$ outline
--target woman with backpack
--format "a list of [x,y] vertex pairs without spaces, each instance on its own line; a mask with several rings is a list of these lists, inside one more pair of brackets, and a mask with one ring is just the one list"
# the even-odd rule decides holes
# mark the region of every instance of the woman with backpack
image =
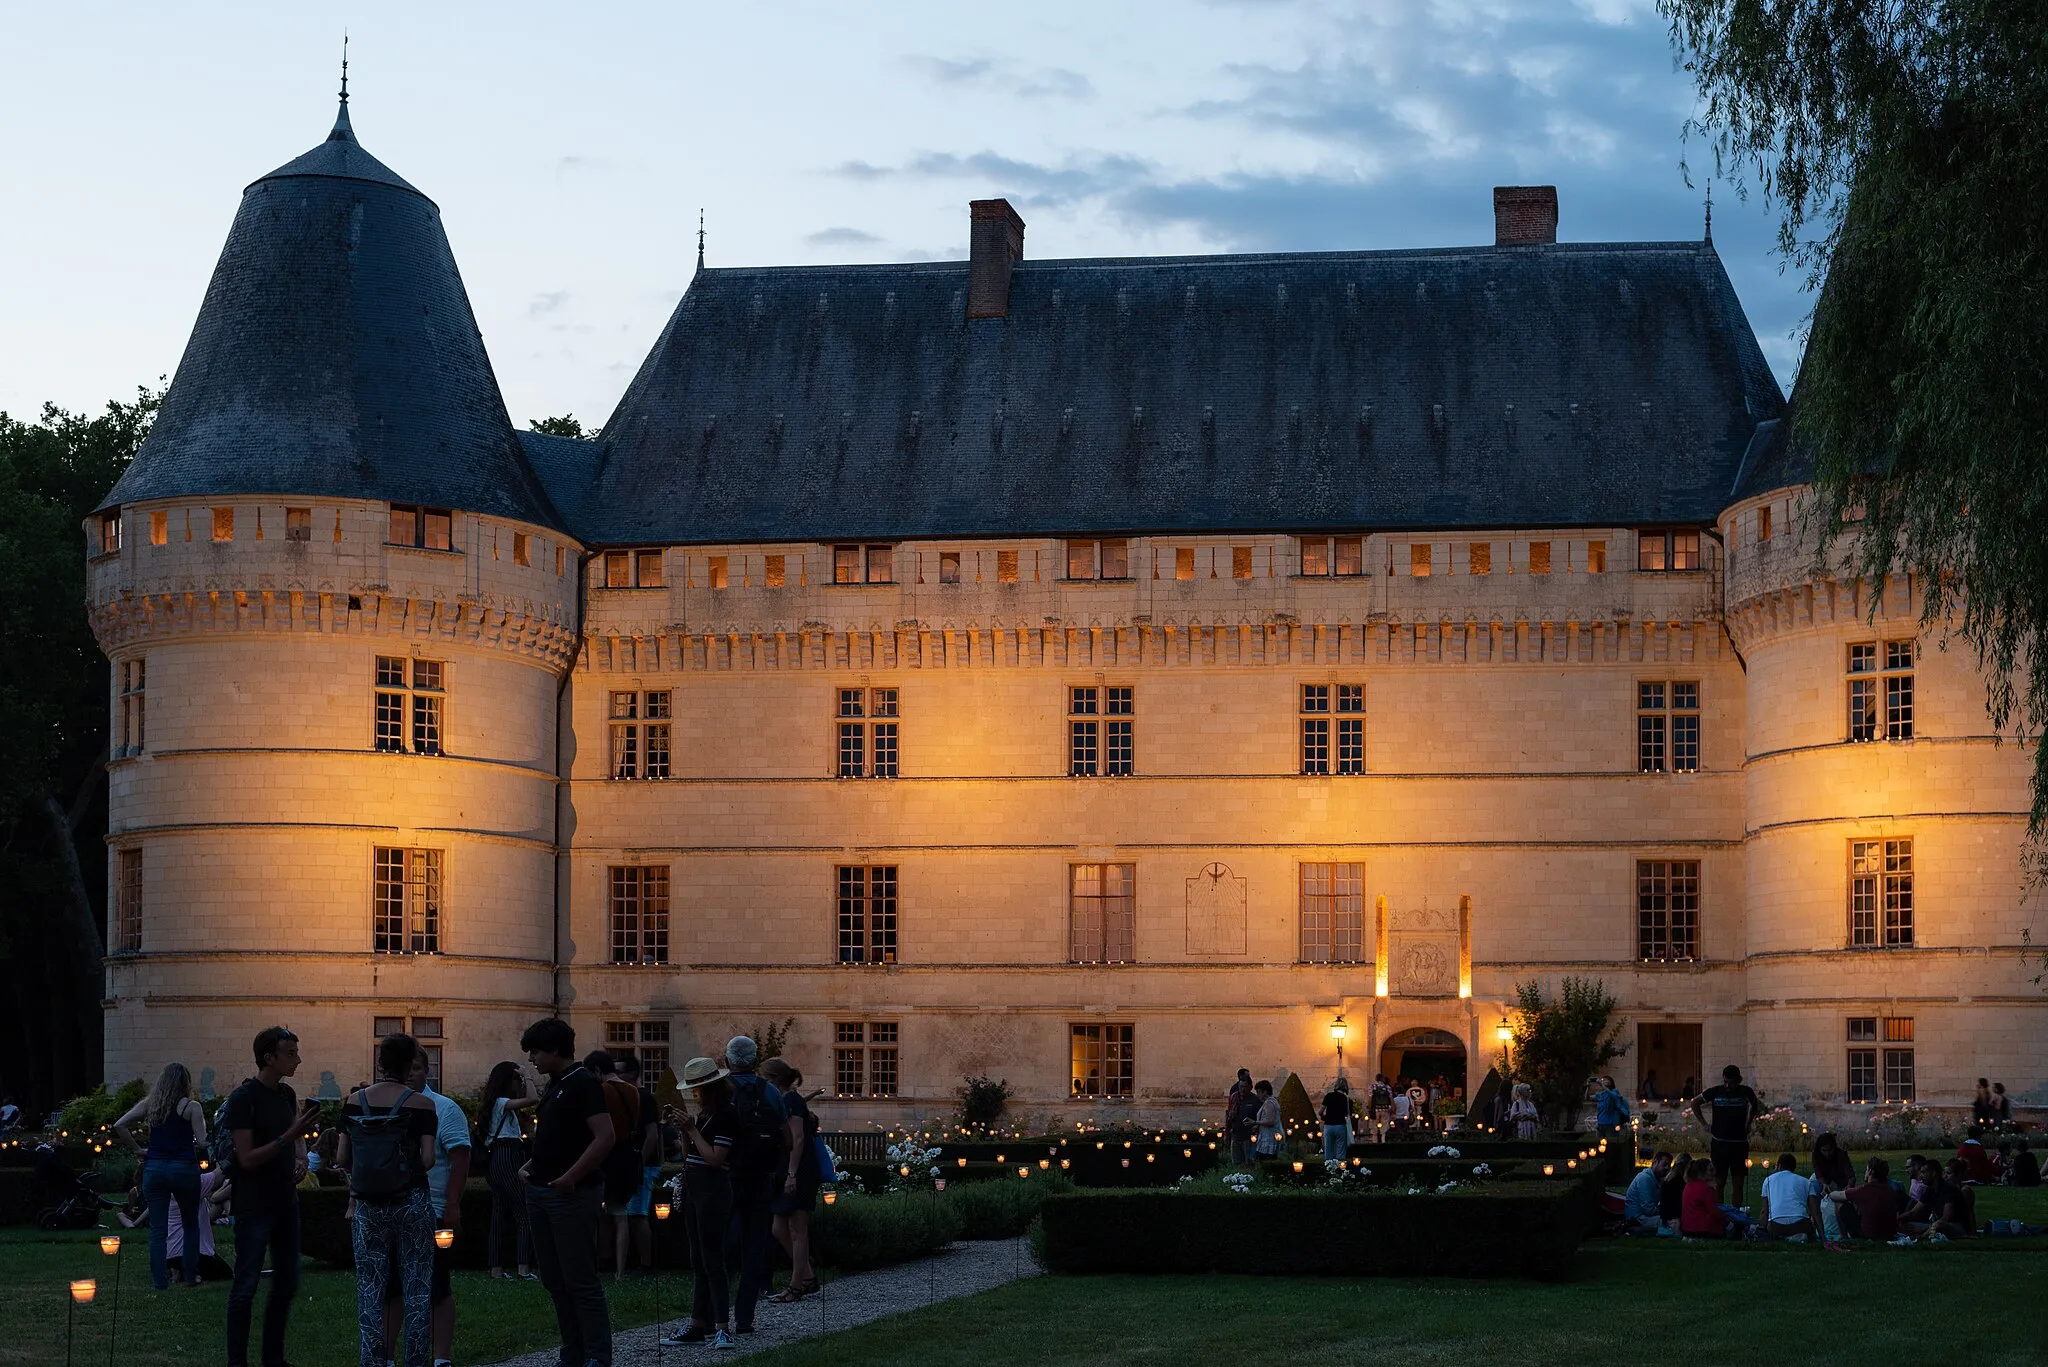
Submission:
[[731,1287],[726,1257],[726,1232],[731,1221],[733,1194],[728,1164],[740,1126],[729,1071],[707,1056],[690,1059],[682,1072],[681,1087],[692,1095],[700,1109],[694,1117],[685,1110],[669,1111],[667,1118],[679,1128],[685,1152],[683,1177],[685,1230],[693,1279],[692,1315],[688,1324],[660,1340],[666,1347],[708,1342],[715,1348],[730,1349],[737,1344],[729,1331]]
[[[182,1281],[189,1287],[200,1284],[199,1224],[203,1220],[199,1155],[206,1147],[207,1127],[203,1111],[193,1098],[191,1076],[185,1064],[173,1062],[166,1065],[148,1096],[114,1122],[113,1131],[125,1142],[143,1153],[140,1188],[149,1213],[149,1248],[152,1285],[159,1292],[169,1288],[168,1238],[171,1202],[178,1204],[183,1254],[181,1260]],[[147,1146],[138,1143],[129,1127],[146,1116],[148,1124]]]
[[492,1279],[510,1279],[500,1260],[508,1227],[514,1235],[517,1273],[520,1280],[538,1280],[532,1269],[532,1234],[526,1218],[525,1192],[517,1172],[526,1159],[527,1148],[521,1114],[537,1105],[517,1062],[503,1061],[493,1067],[480,1099],[475,1150],[485,1156],[486,1173],[492,1195],[492,1211],[486,1259]]
[[439,1113],[430,1097],[413,1091],[404,1083],[420,1047],[411,1035],[400,1033],[385,1037],[378,1046],[378,1080],[350,1094],[344,1102],[337,1165],[348,1173],[358,1300],[359,1351],[361,1367],[376,1367],[384,1362],[384,1301],[394,1263],[398,1270],[403,1302],[407,1367],[429,1367],[435,1216],[426,1177],[433,1164]]

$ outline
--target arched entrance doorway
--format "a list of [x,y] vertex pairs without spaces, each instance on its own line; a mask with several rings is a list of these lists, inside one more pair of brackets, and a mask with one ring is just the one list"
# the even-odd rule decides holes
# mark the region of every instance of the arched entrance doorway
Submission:
[[1466,1050],[1461,1039],[1451,1032],[1432,1028],[1413,1028],[1391,1035],[1381,1047],[1378,1070],[1397,1083],[1404,1077],[1418,1081],[1426,1087],[1440,1078],[1445,1082],[1447,1096],[1452,1088],[1467,1088]]

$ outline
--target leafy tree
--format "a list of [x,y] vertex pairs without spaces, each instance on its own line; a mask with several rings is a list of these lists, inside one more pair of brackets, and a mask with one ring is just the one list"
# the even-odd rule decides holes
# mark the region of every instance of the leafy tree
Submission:
[[0,1026],[15,1043],[5,1067],[6,1085],[32,1114],[100,1082],[102,959],[105,949],[105,791],[109,674],[84,612],[87,548],[81,523],[115,483],[149,428],[162,391],[140,390],[133,402],[112,402],[98,415],[75,414],[47,405],[36,422],[22,422],[0,412],[0,583],[0,654],[10,665],[0,676],[0,877],[9,891],[0,901],[0,956],[9,990],[0,996]]
[[572,415],[565,414],[531,421],[530,430],[544,434],[570,438],[595,440],[600,434],[596,431],[586,432],[580,421]]
[[1601,980],[1565,976],[1555,998],[1545,993],[1541,981],[1517,984],[1517,1013],[1509,1061],[1511,1079],[1531,1083],[1535,1101],[1552,1128],[1567,1129],[1586,1092],[1586,1081],[1625,1053],[1625,1047],[1609,1028],[1618,1005]]
[[[1989,714],[2000,731],[2040,737],[2048,718],[2048,328],[2042,324],[2048,284],[2048,84],[2048,5],[2036,0],[1659,0],[1681,65],[1695,77],[1701,102],[1691,129],[1711,142],[1717,169],[1752,176],[1780,215],[1780,250],[1821,287],[1791,412],[1791,436],[1815,461],[1815,517],[1823,556],[1838,553],[1866,579],[1910,566],[1925,588],[1923,623],[1937,635],[1960,634],[1986,676]],[[2035,746],[2028,850],[2034,875],[2048,874],[2048,747]]]
[[959,1123],[964,1128],[985,1128],[992,1125],[1001,1118],[1013,1093],[1006,1080],[995,1080],[983,1075],[971,1075],[964,1078],[962,1087],[958,1091],[960,1102]]

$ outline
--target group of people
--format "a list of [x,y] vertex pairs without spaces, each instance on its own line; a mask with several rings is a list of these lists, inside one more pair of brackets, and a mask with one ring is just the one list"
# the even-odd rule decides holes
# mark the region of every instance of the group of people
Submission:
[[[1317,1109],[1326,1161],[1343,1162],[1350,1144],[1370,1136],[1372,1142],[1385,1142],[1389,1136],[1423,1133],[1436,1128],[1436,1103],[1449,1096],[1457,1102],[1462,1115],[1463,1090],[1440,1077],[1428,1085],[1405,1076],[1391,1083],[1385,1073],[1378,1073],[1363,1096],[1354,1095],[1349,1080],[1341,1075],[1323,1097]],[[1223,1102],[1223,1128],[1233,1166],[1248,1167],[1256,1158],[1278,1156],[1284,1142],[1286,1126],[1272,1081],[1253,1080],[1249,1070],[1241,1067]]]
[[[527,1028],[520,1045],[544,1084],[534,1096],[516,1062],[492,1069],[473,1128],[460,1104],[427,1086],[427,1054],[412,1036],[394,1033],[378,1043],[376,1079],[350,1090],[328,1140],[331,1165],[345,1175],[356,1276],[359,1359],[364,1367],[394,1363],[402,1331],[407,1367],[448,1363],[455,1321],[447,1252],[462,1231],[462,1193],[477,1153],[492,1190],[488,1261],[492,1276],[538,1279],[553,1301],[565,1365],[610,1364],[613,1344],[598,1255],[602,1240],[622,1274],[632,1253],[652,1265],[651,1208],[663,1159],[680,1156],[683,1170],[672,1191],[682,1215],[694,1278],[692,1314],[661,1341],[733,1348],[763,1299],[791,1303],[817,1290],[807,1229],[826,1161],[798,1070],[741,1035],[728,1042],[722,1059],[692,1058],[680,1081],[694,1105],[663,1111],[640,1081],[637,1059],[599,1052],[578,1059],[570,1024],[550,1017]],[[168,1290],[172,1258],[192,1285],[211,1246],[208,1211],[233,1194],[234,1253],[227,1313],[228,1367],[248,1367],[255,1298],[268,1258],[270,1287],[259,1349],[259,1367],[280,1367],[301,1263],[298,1185],[321,1159],[307,1150],[320,1108],[292,1091],[300,1043],[288,1029],[272,1026],[253,1040],[255,1072],[224,1101],[211,1134],[184,1064],[168,1064],[147,1097],[116,1122],[116,1133],[140,1150],[153,1286]],[[771,1298],[772,1248],[778,1241],[792,1261],[788,1289]],[[506,1272],[502,1255],[510,1244],[517,1274]]]

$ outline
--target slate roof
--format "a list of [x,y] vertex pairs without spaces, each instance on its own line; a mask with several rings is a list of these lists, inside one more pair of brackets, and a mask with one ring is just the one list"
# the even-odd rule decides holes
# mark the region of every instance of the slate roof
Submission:
[[1781,419],[1761,425],[1755,442],[1746,454],[1729,495],[1728,502],[1732,504],[1778,489],[1811,482],[1813,467],[1810,450],[1793,439],[1790,405]]
[[1014,271],[1007,318],[966,321],[967,263],[700,270],[596,444],[568,453],[550,482],[586,467],[589,481],[564,507],[579,538],[597,544],[1060,534],[1709,523],[1724,506],[1759,424],[1779,416],[1785,402],[1714,250],[1702,242],[1023,262]]
[[453,507],[558,527],[560,520],[530,468],[506,411],[435,204],[363,150],[352,133],[345,104],[327,141],[248,186],[163,407],[137,456],[102,506],[181,496],[276,494],[374,499]]

